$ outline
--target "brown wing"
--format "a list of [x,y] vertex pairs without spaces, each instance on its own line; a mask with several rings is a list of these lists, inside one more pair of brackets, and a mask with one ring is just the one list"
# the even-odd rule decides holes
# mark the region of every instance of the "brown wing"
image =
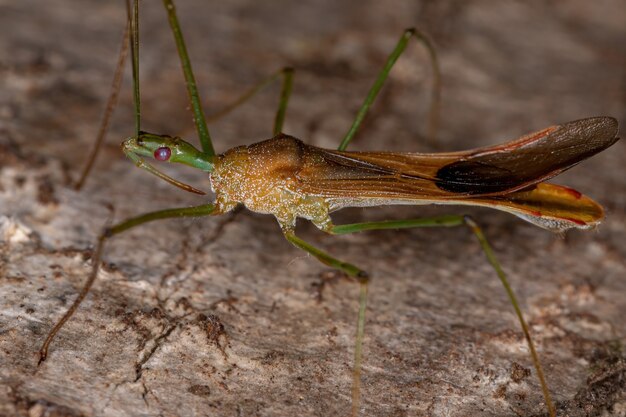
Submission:
[[385,152],[341,152],[305,146],[303,164],[297,175],[299,185],[304,192],[330,198],[405,199],[415,200],[424,199],[453,199],[499,195],[527,188],[554,176],[614,144],[617,140],[618,125],[615,119],[608,117],[595,117],[550,127],[504,144],[461,152],[430,154]]

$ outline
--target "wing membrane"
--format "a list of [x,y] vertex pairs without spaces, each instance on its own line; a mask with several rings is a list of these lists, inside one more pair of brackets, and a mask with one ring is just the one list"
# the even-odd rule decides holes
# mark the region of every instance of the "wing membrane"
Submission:
[[328,150],[307,146],[305,150],[305,163],[297,175],[299,185],[304,192],[331,198],[346,198],[410,200],[440,200],[502,195],[531,187],[556,175],[614,144],[617,140],[617,121],[609,117],[595,117],[550,127],[505,144],[460,152],[430,154],[387,152],[344,152]]

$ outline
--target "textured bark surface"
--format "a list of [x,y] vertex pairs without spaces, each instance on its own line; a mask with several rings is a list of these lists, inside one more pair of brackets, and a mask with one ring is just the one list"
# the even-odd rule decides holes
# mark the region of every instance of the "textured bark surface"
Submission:
[[[125,17],[123,2],[23,0],[0,4],[0,415],[172,416],[211,415],[241,416],[344,415],[348,414],[358,287],[287,244],[272,218],[243,211],[238,216],[156,222],[114,238],[107,247],[99,278],[88,298],[52,344],[48,360],[37,368],[37,350],[50,329],[74,299],[89,272],[91,251],[99,230],[112,215],[117,220],[150,210],[203,203],[206,199],[186,194],[136,168],[120,154],[118,143],[133,130],[130,82],[126,82],[108,141],[83,192],[72,191],[68,181],[76,177],[94,137],[112,74]],[[426,52],[414,44],[402,58],[352,149],[455,150],[501,142],[553,124],[595,115],[613,115],[625,126],[624,48],[626,9],[623,0],[534,2],[440,1],[318,1],[303,5],[288,1],[182,2],[179,8],[202,95],[212,113],[257,81],[285,65],[296,67],[296,80],[285,131],[317,146],[336,147],[381,66],[405,27],[419,25],[438,45],[444,80],[441,138],[433,146],[424,140],[430,75]],[[372,273],[366,330],[362,416],[488,416],[545,415],[543,400],[521,332],[501,286],[469,231],[462,228],[374,232],[342,237],[328,237],[303,222],[300,236]],[[338,212],[336,223],[469,212],[482,223],[519,296],[534,336],[561,416],[626,415],[624,348],[626,302],[625,233],[626,203],[625,146],[622,142],[557,179],[594,197],[606,207],[608,217],[596,232],[572,232],[562,239],[507,215],[486,210],[394,207]],[[160,2],[143,2],[141,63],[145,130],[188,136],[194,135],[179,66]],[[218,150],[270,137],[278,87],[274,87],[210,127]],[[174,176],[207,190],[203,174],[172,166]],[[322,278],[327,278],[321,301],[316,296]]]

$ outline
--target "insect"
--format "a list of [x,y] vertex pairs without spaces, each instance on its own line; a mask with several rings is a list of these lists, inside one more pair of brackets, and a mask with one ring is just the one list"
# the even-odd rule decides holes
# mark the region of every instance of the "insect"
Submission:
[[[369,206],[383,204],[462,204],[487,206],[512,212],[525,219],[543,227],[562,230],[572,227],[591,227],[602,219],[602,209],[591,200],[570,189],[542,182],[614,143],[616,139],[617,125],[611,118],[593,118],[552,127],[505,145],[462,153],[430,155],[387,153],[361,153],[326,150],[309,146],[292,137],[282,135],[250,147],[236,148],[218,157],[206,150],[199,151],[180,139],[140,132],[124,144],[125,151],[138,165],[187,190],[198,191],[163,174],[147,165],[144,158],[152,157],[158,160],[184,163],[208,172],[217,195],[216,204],[178,210],[170,210],[124,222],[110,228],[103,239],[146,221],[162,217],[194,216],[227,212],[240,202],[255,211],[274,214],[289,241],[326,263],[362,280],[363,294],[366,282],[363,271],[316,249],[293,234],[294,218],[303,217],[312,221],[322,230],[337,234],[369,229],[429,226],[454,226],[466,223],[479,233],[474,222],[461,216],[449,216],[411,221],[394,221],[345,226],[333,226],[328,217],[329,212],[348,206]],[[525,165],[530,159],[537,163],[529,167]]]

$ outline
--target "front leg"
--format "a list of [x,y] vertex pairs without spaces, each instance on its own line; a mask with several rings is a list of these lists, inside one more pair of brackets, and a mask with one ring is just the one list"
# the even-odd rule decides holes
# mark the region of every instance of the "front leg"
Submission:
[[90,274],[79,294],[65,314],[61,317],[49,332],[39,351],[39,360],[38,365],[45,361],[48,355],[48,348],[58,332],[74,313],[88,293],[90,289],[97,277],[104,248],[106,241],[112,237],[122,233],[129,229],[139,226],[146,223],[162,219],[189,217],[197,217],[222,214],[220,210],[216,208],[214,204],[206,204],[198,206],[169,209],[155,211],[127,219],[110,227],[106,227],[98,239],[95,251],[92,257],[92,269]]

